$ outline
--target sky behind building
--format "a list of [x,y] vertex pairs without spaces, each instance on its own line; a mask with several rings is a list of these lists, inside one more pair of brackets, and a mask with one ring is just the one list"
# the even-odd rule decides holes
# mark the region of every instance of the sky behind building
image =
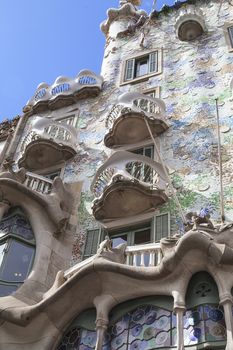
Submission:
[[[22,108],[33,95],[38,84],[43,81],[52,84],[57,77],[61,75],[75,77],[81,69],[87,68],[96,72],[100,72],[105,39],[99,28],[100,23],[106,19],[106,12],[108,8],[118,6],[118,0],[45,0],[36,1],[28,0],[2,0],[0,6],[0,23],[1,59],[0,72],[1,76],[0,95],[0,121],[7,118],[11,119],[22,112]],[[154,0],[143,0],[142,8],[150,13],[153,7]],[[156,9],[160,9],[163,4],[173,5],[174,0],[157,0]]]

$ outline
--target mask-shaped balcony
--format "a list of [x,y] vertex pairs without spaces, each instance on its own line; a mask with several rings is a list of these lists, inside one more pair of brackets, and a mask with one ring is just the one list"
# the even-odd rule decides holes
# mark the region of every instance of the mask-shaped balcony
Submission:
[[125,93],[118,98],[118,102],[114,106],[106,118],[106,128],[110,130],[105,137],[104,142],[107,147],[112,148],[119,146],[132,144],[143,141],[149,138],[150,136],[145,120],[147,120],[153,135],[158,135],[164,132],[169,127],[165,119],[165,103],[160,99],[146,95],[135,93]]
[[91,188],[96,198],[93,204],[93,212],[95,219],[103,222],[134,216],[152,211],[162,204],[166,202],[168,198],[165,192],[166,186],[166,176],[161,164],[143,156],[124,151],[118,151],[111,156],[98,170],[92,184]]
[[37,117],[33,123],[31,131],[26,136],[22,144],[20,149],[22,156],[19,160],[19,166],[31,171],[49,167],[60,163],[60,162],[68,160],[76,154],[76,150],[77,130],[73,127],[69,125],[59,123],[49,118]]
[[181,8],[178,13],[175,26],[176,32],[177,37],[182,41],[190,41],[194,40],[203,34],[206,29],[205,26],[204,18],[201,10],[194,6],[190,5],[191,6],[187,6],[181,7]]
[[77,102],[78,100],[98,96],[102,89],[103,79],[102,77],[88,70],[83,70],[74,78],[70,78],[62,76],[57,78],[53,85],[49,85],[46,83],[40,83],[33,97],[31,98],[23,109],[23,111],[28,113],[30,115],[41,112],[47,110],[54,110],[68,106],[73,104]]

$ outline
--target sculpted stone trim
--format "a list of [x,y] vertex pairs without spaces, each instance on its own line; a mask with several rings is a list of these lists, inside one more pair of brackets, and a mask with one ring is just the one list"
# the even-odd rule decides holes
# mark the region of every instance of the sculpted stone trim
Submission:
[[113,22],[120,18],[126,18],[132,17],[136,19],[136,21],[142,16],[147,17],[147,13],[143,10],[138,10],[133,4],[128,2],[129,3],[124,4],[118,9],[110,8],[107,12],[107,14],[108,18],[102,23],[100,27],[103,33],[107,36],[111,25]]
[[[18,174],[15,175],[9,172],[7,173],[2,173],[0,176],[0,189],[3,193],[7,193],[7,199],[8,199],[10,190],[14,192],[13,198],[9,198],[9,202],[13,204],[15,201],[17,204],[17,192],[21,192],[25,194],[29,197],[38,202],[47,212],[51,220],[55,226],[57,234],[61,232],[65,225],[70,215],[72,204],[72,198],[73,198],[68,186],[63,184],[61,178],[56,178],[53,182],[52,190],[50,194],[41,194],[30,189],[23,185],[24,178],[23,175],[20,181],[17,177]],[[20,174],[22,174],[25,170],[21,168]]]
[[[96,219],[102,221],[109,220],[126,217],[148,212],[155,209],[160,205],[165,203],[169,199],[162,189],[151,189],[142,185],[142,184],[130,181],[130,180],[118,178],[115,182],[110,184],[104,191],[103,196],[99,199],[96,200],[93,204],[93,214]],[[118,199],[117,203],[122,197],[122,205],[112,207],[111,203],[112,204]],[[135,205],[135,203],[140,196],[140,205]],[[127,208],[123,205],[129,203],[133,204]],[[129,201],[129,197],[133,199]]]
[[[203,269],[205,265],[212,275],[223,274],[222,270],[215,269],[219,264],[228,265],[227,269],[232,271],[233,255],[233,249],[222,244],[216,243],[207,233],[198,231],[199,232],[190,232],[180,239],[179,243],[175,246],[172,252],[167,252],[160,265],[152,268],[144,268],[134,267],[112,262],[97,256],[76,273],[71,276],[66,282],[61,284],[56,282],[58,288],[57,291],[54,284],[54,290],[42,301],[32,306],[17,306],[17,300],[11,296],[15,306],[0,299],[0,319],[17,324],[21,326],[26,326],[37,315],[42,312],[46,312],[51,320],[59,327],[63,326],[76,314],[82,310],[87,309],[97,296],[106,295],[112,295],[111,303],[117,303],[145,295],[145,289],[147,295],[163,295],[165,290],[167,295],[172,295],[176,301],[176,307],[184,306],[184,301],[187,286],[192,274]],[[191,260],[193,252],[198,250],[202,250],[202,257],[203,261],[197,260],[193,266]],[[77,300],[80,292],[82,296],[82,303],[77,302],[74,307],[73,300],[69,297],[75,293]],[[61,298],[66,309],[65,316],[63,318],[63,307],[56,307]],[[92,281],[93,288],[89,288],[90,280]],[[67,305],[72,304],[68,312]],[[183,262],[184,256],[189,259]],[[60,313],[62,317],[58,317],[58,309]],[[232,235],[232,232],[228,231],[228,235]],[[125,288],[120,288],[123,283]],[[56,308],[56,314],[52,313]],[[58,279],[62,278],[62,273]],[[173,295],[174,290],[177,295]]]
[[[68,160],[75,156],[77,152],[74,148],[64,144],[60,144],[52,140],[42,139],[44,138],[38,138],[27,145],[22,157],[20,158],[18,163],[20,168],[23,167],[31,171],[36,170],[43,168],[47,168],[53,165],[58,164],[62,161]],[[38,161],[39,156],[42,152],[42,148],[47,155],[51,155],[46,157],[40,157],[45,159]]]

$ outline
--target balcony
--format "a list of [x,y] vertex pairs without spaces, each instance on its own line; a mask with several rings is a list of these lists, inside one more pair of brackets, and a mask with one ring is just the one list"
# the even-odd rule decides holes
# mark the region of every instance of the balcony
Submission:
[[206,29],[203,15],[201,10],[194,6],[190,5],[191,6],[187,6],[181,7],[181,8],[178,13],[175,26],[176,32],[177,37],[182,41],[191,41],[196,39],[203,34]]
[[[148,244],[132,246],[127,246],[124,253],[124,265],[132,266],[137,267],[153,267],[157,266],[161,263],[163,256],[160,243],[150,243]],[[67,280],[68,279],[75,274],[84,267],[90,264],[92,264],[95,259],[98,258],[98,255],[93,255],[87,259],[80,262],[65,271],[64,276]],[[112,250],[113,256],[112,262],[114,260],[114,252],[118,248]]]
[[32,129],[26,136],[21,146],[20,152],[22,156],[19,160],[19,166],[32,171],[52,166],[60,163],[60,162],[68,160],[76,154],[76,150],[77,130],[73,127],[69,125],[59,123],[49,118],[40,117],[36,117],[32,125]]
[[114,105],[106,119],[106,128],[109,130],[104,139],[105,145],[110,148],[137,143],[148,139],[150,135],[148,128],[145,122],[145,118],[147,120],[153,135],[158,135],[164,132],[169,127],[165,119],[165,103],[160,99],[137,93],[125,93],[119,97],[116,105]]
[[161,165],[147,157],[124,151],[118,151],[111,156],[99,169],[93,181],[91,188],[95,198],[93,205],[93,213],[96,219],[103,222],[129,217],[149,212],[154,210],[159,206],[167,201],[167,196],[165,192],[166,186],[166,175]]
[[91,97],[96,97],[102,91],[103,78],[88,70],[82,70],[77,76],[76,78],[70,78],[62,76],[58,77],[55,82],[51,86],[46,83],[40,83],[33,97],[31,98],[23,109],[24,112],[30,115],[44,111],[49,110],[56,110],[56,109],[71,105],[77,102],[78,100]]
[[26,172],[26,177],[24,183],[23,182],[24,185],[32,190],[42,194],[50,194],[52,190],[53,180],[47,178],[30,172]]

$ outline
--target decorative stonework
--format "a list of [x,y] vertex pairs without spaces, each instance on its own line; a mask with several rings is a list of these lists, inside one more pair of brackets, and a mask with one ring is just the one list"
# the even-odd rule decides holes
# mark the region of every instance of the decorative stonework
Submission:
[[[107,36],[109,35],[109,31],[111,26],[114,22],[118,21],[118,24],[114,31],[114,35],[113,34],[113,33],[109,36],[117,36],[119,34],[118,33],[126,31],[129,25],[134,23],[135,24],[140,18],[141,17],[147,17],[147,13],[143,10],[139,10],[133,5],[133,1],[132,2],[126,1],[128,2],[122,2],[122,6],[118,9],[110,8],[107,12],[107,16],[108,16],[107,20],[102,23],[101,25],[101,29],[103,33]],[[137,0],[134,4],[138,4]]]
[[197,38],[201,35],[202,35],[205,30],[205,24],[203,15],[201,10],[197,9],[197,7],[196,6],[188,5],[190,6],[185,6],[180,9],[178,13],[175,26],[176,32],[177,37],[182,41],[191,41],[196,39]]

